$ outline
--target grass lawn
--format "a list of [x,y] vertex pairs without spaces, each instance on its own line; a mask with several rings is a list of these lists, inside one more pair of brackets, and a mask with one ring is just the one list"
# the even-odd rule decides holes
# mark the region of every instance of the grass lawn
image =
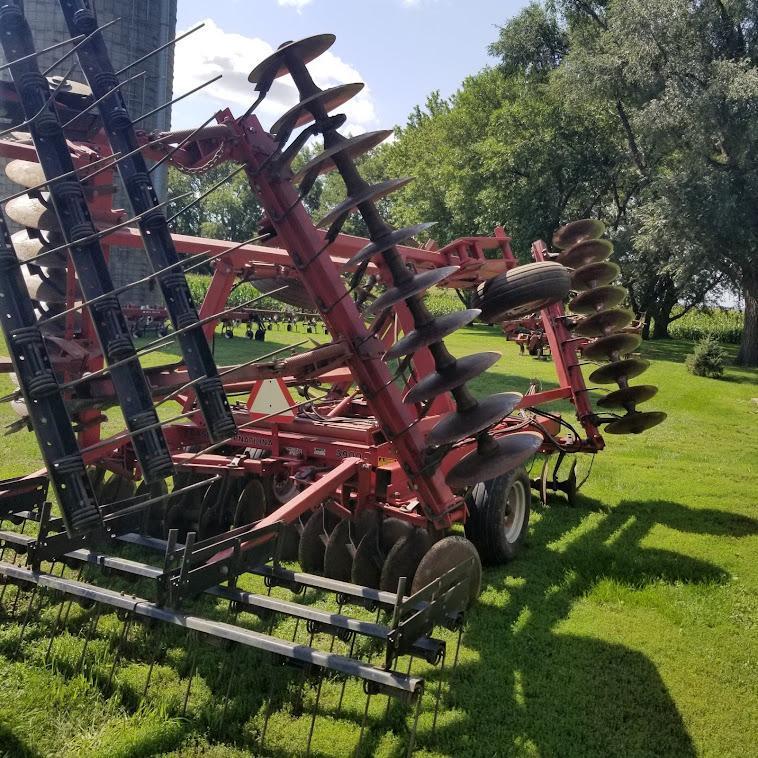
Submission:
[[[689,375],[683,362],[690,343],[670,341],[646,344],[641,351],[654,362],[643,381],[659,385],[660,393],[648,406],[668,412],[668,422],[640,436],[607,437],[607,449],[597,457],[576,509],[566,507],[558,496],[549,508],[534,506],[527,546],[511,565],[485,571],[482,595],[466,626],[457,670],[445,678],[436,735],[431,733],[433,698],[424,699],[415,746],[422,756],[584,755],[603,756],[673,755],[758,756],[758,401],[758,371],[729,369],[721,382]],[[230,654],[196,640],[186,647],[184,634],[136,628],[128,637],[119,667],[108,687],[113,647],[122,625],[113,614],[102,616],[89,647],[85,675],[76,675],[86,629],[96,611],[75,607],[48,657],[49,634],[59,608],[49,596],[30,621],[20,652],[15,653],[24,612],[7,619],[15,588],[3,600],[5,615],[0,634],[0,756],[240,756],[254,754],[271,692],[276,709],[266,734],[266,753],[281,756],[300,754],[305,746],[316,684],[308,683],[299,704],[300,674],[274,669],[249,650]],[[447,342],[457,354],[498,348],[505,357],[474,386],[479,393],[524,389],[532,376],[550,386],[553,364],[521,356],[494,328],[478,327],[461,331]],[[351,683],[338,713],[339,684],[326,682],[311,754],[349,756],[357,743],[365,696]],[[365,754],[403,755],[408,714],[393,705],[385,720],[385,697],[372,698]],[[246,359],[310,335],[271,331],[265,344],[217,340],[217,361],[222,364]],[[9,477],[32,469],[38,462],[33,435],[21,433],[5,438],[0,475]],[[166,649],[152,676],[147,705],[135,709],[156,649]],[[440,673],[417,661],[412,671],[427,676],[428,690],[435,692]],[[195,663],[197,670],[185,718],[181,714],[187,675]],[[1,406],[0,419],[5,425],[15,418],[8,406]],[[282,621],[276,632],[292,636],[293,624]],[[579,474],[586,473],[590,461],[581,460]],[[2,377],[1,394],[11,385]]]

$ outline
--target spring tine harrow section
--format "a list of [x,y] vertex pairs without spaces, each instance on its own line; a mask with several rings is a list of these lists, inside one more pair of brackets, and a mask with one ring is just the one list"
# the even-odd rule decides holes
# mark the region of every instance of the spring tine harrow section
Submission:
[[[95,229],[80,181],[73,179],[51,185],[50,194],[66,242],[71,244],[70,252],[85,299],[93,299],[113,290],[113,285],[98,239],[92,239]],[[155,427],[157,419],[145,377],[136,358],[113,369],[112,378],[144,477],[150,481],[167,476],[173,469],[166,441],[160,429]],[[37,115],[29,127],[45,176],[50,177],[73,171],[73,163],[55,109],[49,101],[49,84],[41,75],[35,59],[28,59],[10,69],[27,117]],[[134,347],[118,301],[115,297],[100,301],[89,310],[105,357],[110,363],[134,357]],[[0,8],[0,34],[6,58],[11,60],[29,55],[34,50],[31,32],[21,9],[14,3]],[[150,427],[150,431],[140,434],[141,427]]]
[[[135,214],[140,215],[139,226],[148,256],[154,268],[163,272],[156,276],[174,326],[178,330],[185,330],[178,339],[190,378],[197,381],[194,390],[212,442],[228,438],[236,428],[208,343],[202,330],[186,279],[180,270],[164,271],[177,264],[178,259],[165,216],[157,207],[159,203],[142,154],[134,151],[138,144],[132,123],[102,36],[94,33],[76,52],[90,84],[113,151],[132,155],[118,163],[118,170],[128,194]],[[78,33],[90,34],[97,26],[94,12],[84,3],[73,0],[61,0],[61,6],[69,29],[79,29]]]

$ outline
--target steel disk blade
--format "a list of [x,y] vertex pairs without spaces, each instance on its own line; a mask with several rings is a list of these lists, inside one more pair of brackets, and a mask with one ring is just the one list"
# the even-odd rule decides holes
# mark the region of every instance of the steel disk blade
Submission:
[[498,361],[501,356],[498,352],[483,352],[458,359],[453,366],[443,372],[435,372],[425,377],[412,387],[405,397],[403,402],[410,403],[418,403],[425,402],[466,383],[482,374]]
[[597,400],[597,406],[606,409],[621,409],[631,406],[635,406],[640,403],[645,402],[653,398],[658,393],[658,388],[653,385],[637,385],[616,390]]
[[41,275],[31,273],[29,270],[23,269],[23,276],[29,295],[32,300],[58,304],[66,302],[66,289],[65,274],[59,270],[54,271],[58,276],[51,276],[43,269]]
[[[332,46],[337,38],[332,34],[320,34],[283,44],[274,52],[255,67],[248,76],[248,82],[255,84],[262,84],[266,90],[271,82],[290,71],[287,61],[288,56],[299,60],[303,63],[307,63],[322,54]],[[255,88],[259,90],[263,88],[259,87]]]
[[[285,303],[304,310],[309,310],[316,309],[313,301],[306,289],[298,280],[286,277],[272,277],[274,278],[255,279],[251,280],[252,285],[263,294],[272,292],[271,297]],[[287,289],[280,289],[285,286]]]
[[[59,231],[59,224],[54,209],[40,201],[26,195],[9,200],[5,207],[7,216],[20,225],[36,229]],[[47,200],[48,194],[43,192],[43,198]]]
[[579,242],[590,239],[596,239],[602,236],[605,231],[605,225],[601,221],[593,219],[582,219],[567,224],[560,228],[553,236],[553,246],[561,249],[565,249]]
[[404,576],[407,580],[405,595],[409,593],[416,571],[422,559],[432,545],[432,541],[427,530],[417,528],[397,542],[389,552],[383,564],[380,579],[379,589],[388,592],[397,592],[400,578]]
[[437,222],[425,222],[416,225],[392,231],[391,233],[368,244],[357,253],[347,262],[346,266],[355,266],[397,245],[410,238],[412,238],[434,226]]
[[419,294],[440,283],[459,270],[459,266],[448,266],[427,271],[414,275],[405,283],[387,290],[369,306],[368,311],[375,314],[384,311],[413,296]]
[[379,547],[379,529],[375,527],[369,530],[360,541],[355,554],[351,571],[351,581],[356,584],[378,589],[385,555]]
[[634,315],[631,311],[619,309],[613,309],[615,310],[603,311],[587,317],[578,322],[573,331],[579,336],[590,338],[605,336],[626,327],[632,322]]
[[542,435],[535,432],[514,432],[501,437],[484,447],[480,446],[474,451],[463,458],[447,473],[446,482],[452,489],[460,489],[493,479],[521,465],[534,455],[543,443]]
[[662,423],[667,417],[667,413],[651,411],[652,412],[636,412],[630,413],[618,420],[608,423],[604,428],[604,432],[615,434],[638,434]]
[[[92,97],[92,90],[84,83],[75,81],[68,79],[59,87],[58,94],[68,94],[86,98]],[[61,83],[62,79],[61,75],[54,75],[47,78],[49,83],[55,88]]]
[[578,291],[583,291],[609,284],[615,280],[620,274],[620,265],[609,261],[600,261],[581,266],[573,271],[571,282],[572,288]]
[[304,572],[320,574],[324,568],[324,555],[329,533],[333,530],[338,522],[338,518],[325,508],[320,508],[312,513],[306,521],[301,535],[298,553],[299,561]]
[[631,379],[645,372],[650,364],[647,360],[635,358],[629,358],[622,360],[613,362],[604,365],[592,372],[589,377],[589,381],[594,384],[609,384]]
[[[22,230],[12,235],[12,242],[19,261],[24,262],[41,254],[47,250],[51,250],[63,243],[63,238],[57,235],[47,235],[51,238],[48,245],[41,240],[30,236],[26,230]],[[67,265],[67,256],[64,250],[40,259],[39,264],[51,269],[65,269]]]
[[577,243],[559,255],[555,260],[568,268],[578,269],[591,263],[595,263],[605,261],[611,254],[613,250],[613,246],[610,241],[603,239],[589,239]]
[[434,426],[427,436],[427,445],[436,446],[453,443],[475,435],[500,421],[514,410],[523,397],[520,393],[511,392],[492,395],[482,400],[470,410],[462,412],[453,412],[448,414]]
[[412,354],[424,347],[440,341],[457,330],[473,322],[481,314],[478,309],[461,310],[434,319],[431,323],[410,332],[389,348],[384,357],[385,361],[393,360],[402,356]]
[[364,191],[355,196],[349,197],[333,209],[316,224],[320,227],[329,226],[327,237],[332,240],[336,235],[349,214],[361,204],[377,200],[403,187],[413,180],[411,176],[402,178],[389,180],[368,186]]
[[10,180],[26,188],[37,186],[45,181],[45,175],[41,165],[37,162],[16,159],[9,162],[5,167],[6,174]]
[[265,489],[260,479],[252,478],[245,486],[240,495],[237,502],[234,515],[234,526],[240,526],[250,524],[261,519],[265,516],[266,506],[266,496]]
[[572,312],[583,315],[590,315],[596,312],[613,308],[621,304],[627,296],[628,292],[624,287],[608,285],[589,290],[578,295],[569,302],[569,307]]
[[635,350],[641,344],[642,339],[639,335],[631,333],[619,333],[597,339],[596,341],[586,346],[582,350],[582,357],[590,360],[597,361],[611,360],[618,356],[627,355]]
[[300,101],[279,118],[272,126],[269,132],[273,135],[278,135],[282,132],[288,133],[293,129],[313,122],[315,119],[310,109],[316,106],[321,106],[328,112],[339,107],[349,100],[362,90],[365,85],[360,82],[340,85],[318,92]]
[[351,521],[343,518],[332,531],[327,541],[324,556],[324,574],[328,577],[333,579],[347,582],[351,579],[353,560],[357,548],[353,542],[351,531]]

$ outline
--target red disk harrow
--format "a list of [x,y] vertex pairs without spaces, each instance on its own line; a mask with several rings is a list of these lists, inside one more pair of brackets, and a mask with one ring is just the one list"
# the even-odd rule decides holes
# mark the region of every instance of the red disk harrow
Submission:
[[[310,750],[323,682],[362,679],[367,701],[357,749],[361,747],[371,695],[382,693],[420,709],[423,679],[411,673],[413,657],[444,666],[445,644],[434,628],[458,629],[479,591],[482,565],[512,560],[527,530],[532,486],[546,502],[548,490],[563,490],[572,504],[576,491],[575,463],[563,482],[557,473],[566,455],[598,453],[605,446],[601,433],[639,433],[663,421],[664,414],[636,409],[657,390],[628,382],[646,369],[625,299],[602,223],[589,219],[564,225],[550,241],[533,243],[530,264],[519,264],[501,227],[490,237],[466,237],[439,248],[413,242],[431,223],[393,230],[377,211],[377,201],[409,183],[407,178],[368,184],[354,162],[391,132],[342,137],[343,115],[332,115],[361,85],[317,88],[307,66],[335,42],[330,34],[284,44],[249,74],[255,101],[241,117],[223,109],[194,131],[151,134],[137,129],[120,91],[130,74],[113,70],[94,11],[87,0],[59,0],[71,34],[69,53],[77,56],[90,86],[45,78],[22,9],[15,0],[0,3],[0,35],[13,83],[2,86],[13,127],[0,135],[9,178],[21,185],[0,212],[0,297],[7,310],[2,320],[16,389],[5,398],[21,416],[14,428],[35,431],[44,463],[42,471],[0,483],[0,516],[8,522],[0,567],[5,586],[17,586],[11,612],[24,619],[15,652],[23,652],[25,630],[48,607],[72,601],[99,609],[85,636],[96,636],[100,613],[116,613],[127,631],[132,620],[155,621],[277,657],[319,682],[306,752]],[[231,176],[243,171],[265,212],[257,237],[239,244],[173,234],[150,177],[165,162],[195,174],[228,162]],[[467,386],[501,358],[497,352],[453,357],[443,339],[478,320],[493,323],[527,321],[550,350],[559,383],[555,389],[513,388],[479,399]],[[306,352],[281,349],[240,364],[216,367],[209,343],[218,325],[226,338],[240,322],[258,342],[274,329],[301,329]],[[146,250],[153,274],[116,289],[106,266],[110,246]],[[346,187],[346,200],[314,224],[302,201],[328,171],[338,171]],[[290,76],[300,100],[267,131],[254,114],[277,78]],[[434,318],[423,297],[432,286],[468,292],[471,308]],[[215,273],[199,311],[192,301],[184,273],[210,263]],[[130,306],[130,288],[153,279],[166,304],[151,310]],[[599,362],[588,383],[619,385],[593,407],[577,348],[585,361]],[[143,368],[139,358],[177,342],[181,356],[171,364]],[[323,151],[295,173],[292,162],[313,136],[323,140]],[[239,281],[252,282],[262,295],[243,304],[226,305]],[[124,414],[125,431],[102,436],[107,409]],[[354,212],[365,222],[366,240],[341,231]],[[524,466],[538,454],[545,456],[541,476],[532,482]],[[574,424],[545,407],[560,401],[574,406]],[[119,181],[129,199],[130,211],[111,208]],[[281,619],[297,620],[291,640],[275,634]],[[211,600],[229,605],[226,621],[206,612]],[[281,312],[255,307],[266,296],[289,306]],[[48,631],[52,642],[68,623],[60,614]],[[140,581],[140,595],[124,592],[122,579]],[[151,330],[155,339],[137,348],[131,339]],[[328,609],[300,601],[306,591],[324,601]],[[112,681],[123,645],[113,645]],[[408,750],[413,750],[415,723],[410,715]],[[5,216],[23,228],[11,235]],[[259,743],[264,753],[268,708]],[[374,645],[364,657],[357,639]],[[301,620],[308,643],[296,640]],[[187,677],[186,709],[195,669]],[[282,565],[297,560],[300,572]],[[204,198],[187,199],[186,210]]]

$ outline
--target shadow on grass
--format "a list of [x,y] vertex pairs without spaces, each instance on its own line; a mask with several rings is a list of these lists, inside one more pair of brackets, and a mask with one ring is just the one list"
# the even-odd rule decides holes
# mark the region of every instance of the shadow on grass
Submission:
[[[558,507],[544,509],[520,558],[507,566],[485,571],[483,597],[467,626],[463,644],[476,652],[476,663],[464,659],[452,677],[449,707],[463,712],[463,719],[441,729],[430,746],[454,755],[505,755],[531,753],[542,755],[695,755],[695,747],[675,704],[653,662],[640,652],[620,644],[563,632],[560,625],[601,581],[609,580],[633,591],[657,582],[701,584],[724,582],[729,575],[717,565],[669,551],[641,547],[641,542],[657,524],[688,533],[741,537],[758,533],[758,521],[716,510],[695,510],[670,501],[624,502],[600,516],[601,504],[588,501],[596,506],[591,527],[586,527],[587,511]],[[487,590],[510,593],[507,603],[487,603]],[[607,612],[610,617],[620,606],[612,599]],[[619,616],[618,624],[628,623],[628,617]]]
[[0,757],[5,758],[41,758],[42,754],[17,736],[11,729],[0,722]]

